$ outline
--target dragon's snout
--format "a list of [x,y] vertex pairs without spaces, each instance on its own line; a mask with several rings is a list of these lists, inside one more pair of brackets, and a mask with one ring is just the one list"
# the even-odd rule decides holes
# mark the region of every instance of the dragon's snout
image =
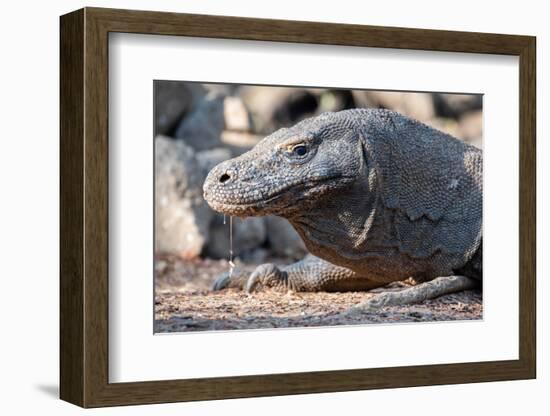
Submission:
[[203,196],[206,201],[212,208],[219,209],[220,202],[224,202],[230,195],[231,191],[230,189],[234,183],[237,176],[235,170],[230,165],[229,161],[225,161],[216,166],[208,173],[203,186]]

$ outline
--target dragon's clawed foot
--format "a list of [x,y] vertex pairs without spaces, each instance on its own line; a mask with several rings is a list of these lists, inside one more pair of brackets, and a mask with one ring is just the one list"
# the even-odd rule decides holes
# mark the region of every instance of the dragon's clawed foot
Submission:
[[252,293],[260,286],[270,288],[288,288],[288,284],[287,273],[281,270],[276,265],[267,263],[257,266],[255,270],[251,273],[239,270],[234,270],[233,273],[224,273],[217,278],[212,286],[212,290],[217,291],[227,288],[238,288],[246,290],[247,293]]
[[218,276],[215,280],[212,286],[212,290],[214,291],[218,291],[224,289],[228,287],[230,282],[230,277],[229,273],[226,272]]
[[279,269],[276,265],[269,263],[258,266],[250,276],[245,287],[246,293],[252,293],[259,284],[264,287],[277,288],[287,288],[287,274]]
[[242,289],[246,283],[248,279],[250,273],[248,271],[237,268],[230,272],[226,272],[219,275],[215,280],[212,286],[212,291],[217,291],[225,289],[230,288]]

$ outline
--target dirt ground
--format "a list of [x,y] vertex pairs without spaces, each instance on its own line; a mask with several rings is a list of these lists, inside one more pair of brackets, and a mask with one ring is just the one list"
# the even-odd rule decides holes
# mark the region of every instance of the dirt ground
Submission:
[[[369,292],[323,293],[301,293],[289,291],[285,293],[272,290],[257,292],[250,295],[234,289],[212,292],[210,288],[216,276],[228,270],[229,266],[226,260],[199,259],[186,262],[175,256],[161,256],[156,259],[155,272],[155,332],[177,332],[244,329],[327,326],[378,323],[439,321],[482,319],[482,298],[480,290],[471,290],[445,296],[416,305],[385,307],[375,312],[367,312],[346,316],[340,313],[370,297],[377,291],[390,290],[400,290],[409,286],[404,283],[395,283],[385,288]],[[240,265],[245,267],[254,265]]]

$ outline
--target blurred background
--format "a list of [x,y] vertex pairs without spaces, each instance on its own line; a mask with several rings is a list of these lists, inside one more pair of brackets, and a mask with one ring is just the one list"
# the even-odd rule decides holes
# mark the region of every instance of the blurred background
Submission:
[[[282,87],[192,83],[176,81],[154,81],[155,184],[155,271],[157,291],[203,291],[208,289],[216,275],[228,270],[229,244],[229,220],[209,208],[202,196],[202,184],[209,170],[218,163],[246,152],[265,136],[282,127],[288,127],[303,119],[328,111],[337,111],[350,108],[384,108],[394,110],[423,122],[478,147],[482,145],[482,95],[473,95]],[[278,264],[286,264],[302,258],[306,252],[303,243],[287,221],[276,216],[244,219],[233,218],[233,252],[237,266],[246,268],[269,261]]]

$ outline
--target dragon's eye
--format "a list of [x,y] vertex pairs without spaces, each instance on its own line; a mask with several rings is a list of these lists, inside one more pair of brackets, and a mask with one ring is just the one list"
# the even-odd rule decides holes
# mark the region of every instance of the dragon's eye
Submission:
[[298,156],[305,156],[308,150],[306,146],[301,144],[293,147],[292,152]]

